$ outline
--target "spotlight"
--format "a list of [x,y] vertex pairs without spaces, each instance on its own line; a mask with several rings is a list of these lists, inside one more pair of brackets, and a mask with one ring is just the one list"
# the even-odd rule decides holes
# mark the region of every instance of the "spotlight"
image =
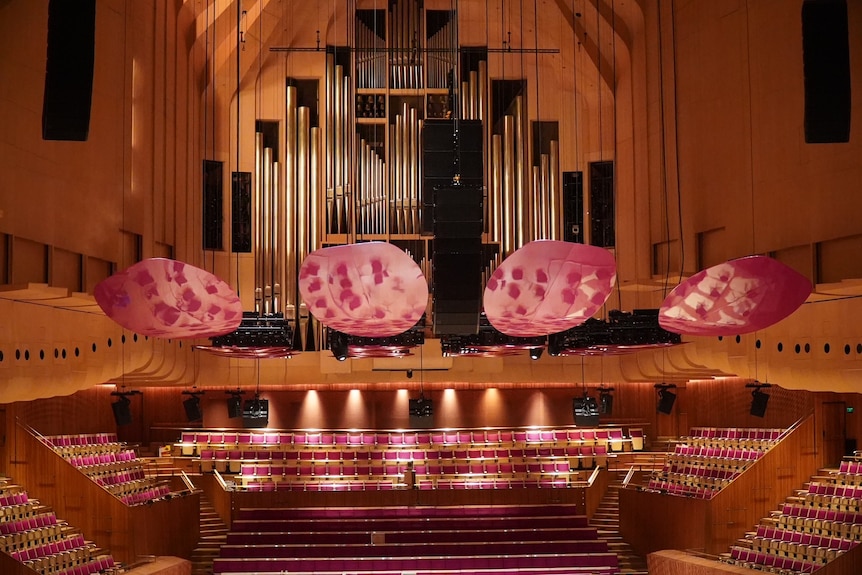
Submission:
[[540,348],[531,348],[530,351],[530,358],[535,361],[536,360],[540,359],[544,351],[544,348],[538,347]]
[[406,377],[410,379],[414,378],[413,377],[413,371],[412,369],[408,369],[407,371],[406,369]]
[[203,414],[200,405],[200,396],[206,392],[198,391],[183,391],[181,395],[188,395],[189,397],[183,401],[183,405],[187,418],[188,422],[197,422],[203,420]]
[[750,408],[750,415],[763,418],[765,415],[770,395],[761,390],[772,386],[768,383],[761,383],[756,381],[745,386],[753,388],[752,394],[752,400]]
[[224,392],[230,396],[227,400],[227,409],[229,418],[237,418],[242,416],[242,396],[246,393],[238,388],[237,390]]
[[339,361],[345,361],[348,357],[349,351],[349,347],[347,335],[341,332],[334,330],[329,330],[329,347],[334,357]]
[[658,392],[658,400],[657,411],[666,414],[670,414],[676,399],[676,394],[668,390],[671,388],[675,388],[676,384],[671,384],[662,383],[654,385]]

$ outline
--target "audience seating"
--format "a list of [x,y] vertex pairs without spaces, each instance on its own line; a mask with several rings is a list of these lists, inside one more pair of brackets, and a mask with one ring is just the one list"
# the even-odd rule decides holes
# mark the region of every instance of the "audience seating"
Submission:
[[234,489],[257,491],[294,490],[309,491],[353,491],[402,489],[407,487],[403,480],[406,467],[412,465],[417,489],[464,489],[565,488],[586,481],[594,466],[607,466],[609,454],[631,448],[631,438],[625,435],[623,428],[591,429],[570,429],[484,430],[369,432],[303,431],[183,432],[179,446],[182,454],[197,453],[202,473],[216,471],[236,476],[228,479]]
[[164,497],[170,493],[169,487],[165,484],[147,476],[142,464],[133,450],[118,441],[116,434],[108,433],[65,435],[43,437],[43,441],[50,446],[67,461],[95,482],[129,505],[139,505],[149,503]]
[[751,568],[801,573],[810,573],[855,547],[862,541],[862,513],[859,508],[862,501],[862,466],[855,461],[844,460],[838,469],[824,475],[816,476],[806,489],[799,491],[739,541],[720,559],[725,562]]
[[563,505],[527,506],[448,507],[326,508],[241,509],[213,567],[214,574],[247,573],[351,573],[357,575],[386,572],[432,575],[495,573],[549,573],[553,572],[609,574],[617,572],[617,558],[597,536],[595,528],[589,527],[585,516],[576,515],[575,507]]
[[106,575],[120,572],[122,568],[116,564],[111,556],[100,549],[62,521],[58,521],[54,513],[35,500],[30,500],[24,490],[5,479],[0,480],[0,547],[5,553],[42,575],[84,575],[100,573]]
[[692,428],[690,436],[681,438],[675,446],[674,451],[667,456],[663,469],[652,476],[646,488],[663,492],[672,495],[709,499],[749,467],[782,437],[783,430],[778,429],[736,428],[700,428]]

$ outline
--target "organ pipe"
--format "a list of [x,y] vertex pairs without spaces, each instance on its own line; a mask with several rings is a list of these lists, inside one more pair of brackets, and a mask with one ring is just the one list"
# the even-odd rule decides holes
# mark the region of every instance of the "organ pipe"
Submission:
[[296,131],[298,99],[297,88],[289,85],[286,90],[286,131],[285,170],[287,175],[285,181],[285,208],[286,220],[293,223],[286,235],[285,247],[286,251],[285,256],[287,264],[287,275],[285,284],[282,290],[285,303],[291,305],[295,304],[297,291],[295,285],[296,269],[299,264],[297,257],[297,247],[299,240],[296,223],[297,190],[296,173],[297,156],[296,152],[297,144],[297,135]]
[[550,143],[549,168],[549,176],[548,180],[549,184],[550,211],[551,217],[549,235],[550,239],[561,239],[562,221],[562,193],[559,174],[560,167],[559,160],[559,142],[553,139]]

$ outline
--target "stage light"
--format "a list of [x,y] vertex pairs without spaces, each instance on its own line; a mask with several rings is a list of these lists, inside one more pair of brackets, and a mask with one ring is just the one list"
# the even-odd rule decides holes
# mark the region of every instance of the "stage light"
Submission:
[[530,356],[531,360],[536,360],[540,359],[544,351],[544,348],[539,347],[541,348],[531,348],[530,351]]
[[329,329],[329,344],[330,350],[335,358],[339,361],[344,361],[348,358],[349,350],[348,338],[346,334],[335,330]]

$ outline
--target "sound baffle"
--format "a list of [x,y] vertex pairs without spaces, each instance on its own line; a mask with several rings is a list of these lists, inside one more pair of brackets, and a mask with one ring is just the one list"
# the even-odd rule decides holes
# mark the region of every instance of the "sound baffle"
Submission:
[[50,0],[48,8],[47,55],[42,118],[42,136],[44,140],[87,141],[89,133],[94,67],[96,0],[80,0],[74,1]]
[[806,143],[848,143],[850,136],[851,94],[849,34],[847,4],[846,0],[804,0],[802,8],[802,31],[804,82],[804,117],[805,139]]

